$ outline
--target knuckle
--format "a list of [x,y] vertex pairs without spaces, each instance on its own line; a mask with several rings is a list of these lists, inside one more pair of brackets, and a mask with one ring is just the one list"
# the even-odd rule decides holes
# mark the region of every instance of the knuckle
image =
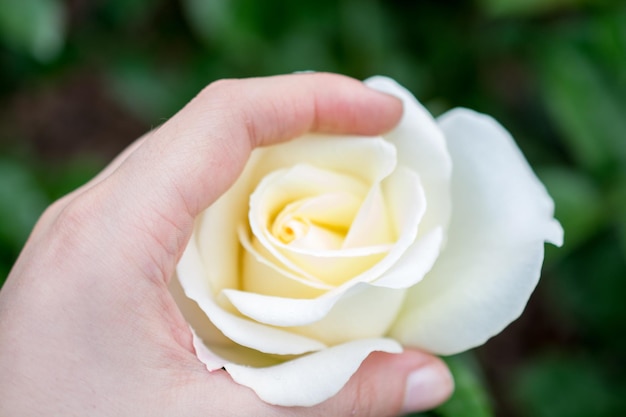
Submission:
[[215,100],[226,100],[231,99],[237,96],[239,92],[241,80],[233,79],[221,79],[211,83],[202,89],[198,96],[202,99]]
[[68,202],[61,200],[54,204],[59,204],[59,207],[54,205],[50,207],[51,213],[54,217],[51,223],[50,231],[50,235],[56,238],[59,243],[61,248],[70,249],[74,249],[83,243],[90,223],[97,211],[90,199],[82,197],[75,198]]

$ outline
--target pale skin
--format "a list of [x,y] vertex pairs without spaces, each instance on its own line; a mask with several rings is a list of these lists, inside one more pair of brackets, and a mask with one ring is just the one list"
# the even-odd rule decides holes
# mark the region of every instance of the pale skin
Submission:
[[[397,355],[372,353],[340,393],[318,406],[306,408],[272,406],[260,401],[252,391],[233,382],[225,371],[208,372],[195,356],[190,330],[167,288],[190,235],[194,217],[213,202],[236,180],[253,148],[291,139],[309,131],[374,135],[390,130],[403,114],[401,101],[369,89],[358,81],[342,76],[326,74],[300,74],[259,79],[219,81],[210,85],[165,124],[136,141],[93,180],[50,206],[39,220],[0,293],[0,415],[5,416],[353,416],[391,416],[435,407],[451,394],[453,383],[441,359],[413,349]],[[419,387],[409,382],[416,371],[422,371]]]

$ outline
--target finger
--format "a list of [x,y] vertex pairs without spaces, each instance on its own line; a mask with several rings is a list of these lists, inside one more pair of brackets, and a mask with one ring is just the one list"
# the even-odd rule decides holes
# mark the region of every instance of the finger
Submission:
[[[392,128],[402,115],[402,105],[398,99],[368,88],[362,83],[347,77],[331,74],[299,74],[294,75],[242,80],[226,80],[212,84],[156,132],[153,139],[145,143],[128,165],[137,185],[144,181],[151,185],[163,181],[167,189],[176,189],[192,216],[209,205],[230,186],[240,172],[253,148],[290,139],[309,131],[374,135],[382,133]],[[159,169],[146,176],[146,167],[150,164],[158,165]]]
[[[112,174],[98,184],[98,193],[91,193],[95,199],[83,211],[94,212],[93,204],[112,227],[110,237],[115,240],[115,248],[127,253],[139,247],[161,250],[159,254],[150,252],[151,266],[157,265],[163,276],[167,280],[190,235],[193,219],[199,212],[208,206],[232,184],[241,171],[254,146],[267,145],[292,138],[308,131],[316,131],[373,135],[390,129],[401,117],[402,105],[397,99],[366,87],[361,82],[342,76],[327,74],[305,74],[256,79],[224,81],[212,84],[158,130],[126,159]],[[154,241],[146,246],[144,234],[128,234],[128,230],[148,232]],[[125,233],[125,242],[119,242],[120,230]]]

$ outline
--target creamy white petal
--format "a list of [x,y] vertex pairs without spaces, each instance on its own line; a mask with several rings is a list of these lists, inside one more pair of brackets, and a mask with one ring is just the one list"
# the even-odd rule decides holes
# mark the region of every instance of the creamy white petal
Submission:
[[340,193],[327,193],[297,201],[288,205],[281,211],[273,222],[271,228],[271,234],[284,244],[290,247],[299,247],[305,249],[338,249],[342,247],[345,238],[362,203],[362,199],[351,193],[344,192]]
[[225,344],[208,344],[202,339],[191,329],[193,338],[192,341],[196,356],[206,367],[208,371],[213,371],[221,369],[228,364],[234,363],[242,366],[261,367],[273,366],[284,362],[284,359],[277,355],[268,355],[233,343]]
[[403,313],[390,334],[405,344],[441,354],[452,354],[480,345],[501,330],[520,315],[539,277],[543,258],[544,240],[558,245],[562,244],[562,229],[553,216],[553,202],[531,169],[511,137],[499,124],[489,117],[464,109],[457,109],[446,114],[440,120],[454,163],[452,190],[454,208],[447,245],[429,274],[408,293]]
[[344,249],[389,244],[393,242],[396,238],[396,230],[391,225],[386,202],[382,193],[380,183],[374,183],[370,189],[367,196],[363,202],[346,236],[341,249]]
[[[415,244],[422,214],[424,213],[426,205],[425,195],[418,176],[412,171],[400,165],[383,183],[383,190],[392,217],[395,217],[395,226],[398,230],[398,238],[385,257],[370,268],[344,284],[331,291],[334,292],[342,292],[348,287],[358,282],[376,283],[389,269],[393,267],[411,246]],[[403,288],[399,283],[389,280],[390,288]],[[382,282],[376,285],[385,286]]]
[[[339,303],[345,300],[349,300],[345,305],[351,304],[355,310],[352,320],[362,320],[366,325],[369,320],[364,320],[360,313],[367,314],[366,309],[377,310],[377,306],[387,308],[387,304],[381,301],[385,298],[390,299],[400,299],[403,295],[393,288],[385,292],[386,288],[375,287],[365,283],[358,283],[341,292],[329,292],[319,297],[312,299],[303,299],[269,296],[242,291],[232,290],[224,290],[223,294],[241,314],[253,319],[258,322],[283,327],[290,327],[307,325],[322,320]],[[394,310],[395,302],[389,302],[389,310]],[[344,306],[341,311],[348,311]],[[379,301],[375,300],[379,297]]]
[[240,290],[259,294],[300,299],[314,298],[320,296],[333,287],[321,283],[309,280],[296,275],[289,271],[279,267],[267,260],[267,256],[271,256],[269,253],[265,256],[260,256],[252,246],[246,246],[242,261],[242,278]]
[[296,333],[319,340],[329,345],[335,345],[358,339],[387,336],[388,331],[394,322],[403,303],[406,290],[385,288],[366,284],[358,284],[353,287],[343,296],[338,301],[322,319],[311,324],[292,328]]
[[265,368],[255,368],[231,364],[227,364],[225,368],[236,382],[252,389],[263,400],[271,404],[286,406],[313,406],[330,398],[339,392],[369,354],[375,351],[380,351],[392,353],[401,353],[402,347],[396,342],[389,339],[365,339],[351,342],[340,345],[274,366]]
[[256,165],[259,160],[259,155],[254,153],[249,159],[243,172],[232,187],[198,217],[192,239],[196,242],[201,257],[204,270],[213,290],[218,291],[224,288],[231,288],[237,285],[239,278],[239,243],[237,233],[237,227],[242,223],[247,223],[248,211],[248,200],[256,181],[253,175]]
[[373,183],[387,176],[396,167],[396,149],[391,143],[379,137],[363,137],[320,135],[307,135],[300,138],[268,147],[255,149],[254,153],[258,153],[260,162],[256,164],[251,175],[259,180],[268,174],[277,170],[301,164],[308,164],[326,170],[344,174],[358,178],[366,183]]
[[197,356],[207,367],[210,371],[221,368],[227,363],[235,363],[253,366],[269,366],[282,362],[276,356],[267,354],[238,345],[228,338],[214,326],[207,316],[199,307],[196,302],[186,296],[178,280],[174,278],[170,283],[169,289],[190,326],[193,337],[193,343]]
[[212,324],[220,330],[226,337],[240,345],[266,353],[285,355],[300,354],[326,348],[324,344],[316,340],[305,337],[257,323],[234,315],[226,311],[215,302],[213,293],[206,279],[198,249],[192,239],[177,266],[177,272],[181,286],[186,296],[195,301],[210,320]]
[[204,364],[205,364],[208,370],[212,371],[223,368],[229,362],[209,350],[202,340],[198,337],[193,328],[190,328],[192,335],[192,341],[196,356]]
[[398,251],[393,261],[388,264],[392,267],[370,282],[374,285],[390,288],[407,288],[418,283],[432,267],[439,254],[440,249],[444,241],[444,226],[434,227],[418,236],[418,228],[429,203],[417,174],[401,165],[396,171],[383,182],[383,189],[391,220],[397,233],[408,246],[401,245],[404,251]]
[[193,297],[189,294],[186,295],[195,300],[211,321],[226,337],[238,344],[265,353],[283,355],[295,355],[323,349],[327,346],[320,341],[281,330],[239,317],[224,310],[211,297]]
[[421,281],[426,274],[430,271],[439,256],[443,241],[443,232],[442,228],[436,228],[418,239],[404,252],[398,261],[394,263],[392,267],[378,278],[370,283],[373,285],[388,288],[402,289],[411,287]]
[[338,228],[348,228],[361,205],[362,199],[357,197],[352,193],[343,192],[341,193],[326,193],[310,199],[304,202],[297,210],[300,215],[310,219],[316,223]]
[[348,282],[355,277],[369,270],[387,256],[388,252],[394,246],[390,244],[383,245],[334,250],[321,250],[315,251],[296,247],[292,248],[283,246],[279,242],[275,242],[275,247],[284,257],[288,259],[299,268],[307,273],[312,275],[321,281],[333,286],[338,286]]
[[398,155],[398,164],[406,166],[416,171],[419,175],[428,199],[429,208],[426,212],[420,226],[420,233],[427,233],[433,228],[447,225],[451,210],[449,189],[452,166],[444,136],[431,115],[414,97],[410,92],[391,79],[385,77],[377,76],[364,81],[371,88],[396,96],[404,102],[404,113],[402,119],[395,129],[385,135],[385,139],[396,147]]
[[[272,290],[272,277],[277,278],[276,285],[280,282],[284,282],[284,279],[289,279],[299,284],[315,289],[322,289],[327,290],[335,287],[327,284],[311,275],[307,274],[289,261],[285,259],[277,259],[255,239],[252,243],[250,240],[246,230],[243,226],[238,229],[241,243],[244,249],[241,289],[248,291],[257,292],[254,288],[258,288],[259,293],[276,295]],[[294,294],[294,298],[302,298]],[[278,278],[277,274],[282,275],[282,278]],[[271,274],[269,279],[267,273]]]

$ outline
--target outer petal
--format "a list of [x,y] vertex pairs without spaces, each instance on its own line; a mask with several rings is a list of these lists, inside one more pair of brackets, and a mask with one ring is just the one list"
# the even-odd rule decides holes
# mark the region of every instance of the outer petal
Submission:
[[409,290],[403,311],[391,334],[403,343],[441,354],[453,354],[481,344],[501,330],[520,315],[539,277],[543,256],[544,240],[558,245],[562,244],[562,229],[553,216],[553,203],[543,186],[536,177],[509,134],[493,119],[465,109],[456,109],[441,117],[440,124],[447,138],[454,165],[452,188],[454,210],[450,226],[447,245],[433,268],[424,280]]
[[395,317],[404,297],[404,290],[384,288],[364,283],[358,283],[343,293],[329,293],[313,299],[299,299],[276,297],[232,290],[224,290],[223,294],[242,314],[259,322],[275,326],[286,327],[304,326],[324,320],[331,322],[322,327],[334,326],[343,329],[343,335],[336,336],[330,335],[324,335],[322,330],[314,337],[324,341],[325,337],[337,339],[326,343],[336,344],[338,339],[342,340],[350,334],[354,337],[373,337],[372,332],[377,336],[384,334],[391,322]]
[[259,163],[254,166],[252,176],[258,180],[264,177],[269,173],[283,168],[290,167],[300,164],[309,164],[325,170],[342,173],[359,178],[366,183],[374,183],[388,175],[396,164],[396,148],[380,137],[361,137],[318,135],[308,135],[297,139],[265,148],[256,149],[253,153],[259,153]]
[[395,264],[379,278],[372,282],[372,285],[388,288],[408,288],[413,286],[423,279],[423,278],[433,266],[439,254],[443,239],[443,235],[442,228],[437,228],[417,240],[402,255]]
[[274,366],[265,368],[254,368],[232,364],[225,365],[226,369],[235,381],[254,390],[261,399],[269,403],[284,406],[314,406],[332,397],[343,387],[369,354],[375,351],[382,351],[392,353],[399,353],[403,350],[397,342],[387,339],[363,339],[340,345]]
[[196,302],[186,296],[178,280],[174,279],[170,284],[170,290],[180,309],[190,325],[193,336],[193,342],[197,357],[211,370],[221,369],[226,363],[236,363],[256,367],[271,366],[282,362],[278,356],[269,355],[236,344],[225,336],[212,323],[206,315],[199,307]]
[[420,234],[428,233],[434,228],[448,225],[451,210],[449,189],[451,172],[451,162],[444,136],[431,115],[413,96],[410,92],[389,78],[377,76],[369,79],[364,82],[371,88],[396,96],[404,102],[404,114],[400,122],[395,129],[385,135],[385,139],[397,147],[398,165],[403,165],[418,173],[428,199],[429,208],[426,212],[420,224]]
[[315,340],[248,320],[237,316],[226,311],[215,302],[213,292],[206,278],[197,246],[192,239],[180,260],[177,269],[180,283],[187,297],[195,301],[219,330],[230,339],[240,345],[266,353],[283,355],[294,354],[301,354],[325,348],[324,344]]

